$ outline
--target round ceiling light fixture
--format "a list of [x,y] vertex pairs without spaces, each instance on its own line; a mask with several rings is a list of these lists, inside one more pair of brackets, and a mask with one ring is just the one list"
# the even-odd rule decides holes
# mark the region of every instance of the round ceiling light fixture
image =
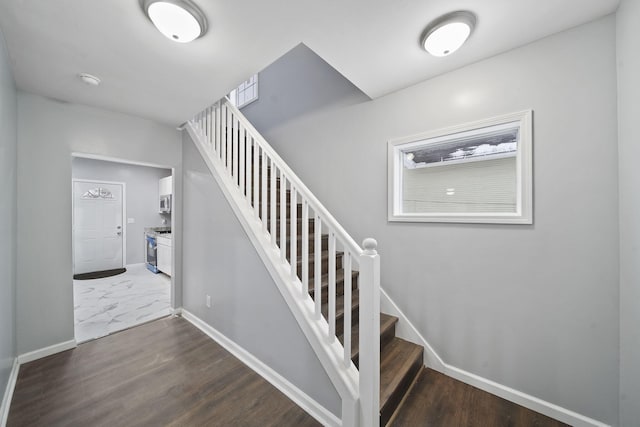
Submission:
[[158,30],[166,37],[176,42],[183,43],[188,43],[200,37],[206,33],[207,27],[207,23],[204,15],[190,0],[142,0],[142,5],[144,12]]
[[432,55],[438,57],[442,57],[447,56],[459,49],[466,41],[473,31],[476,23],[476,18],[473,13],[466,11],[457,11],[442,16],[430,23],[424,31],[421,43],[424,49]]

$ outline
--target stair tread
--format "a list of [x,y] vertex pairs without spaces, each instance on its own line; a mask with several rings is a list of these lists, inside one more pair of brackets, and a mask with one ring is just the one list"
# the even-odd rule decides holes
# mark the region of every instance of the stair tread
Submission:
[[[328,299],[328,292],[329,274],[325,273],[320,277],[321,295],[321,299],[323,304],[327,303]],[[344,269],[336,269],[336,295],[339,296],[344,294]],[[309,294],[315,301],[315,280],[313,277],[313,272],[310,270],[309,287]],[[352,271],[351,278],[352,292],[356,292],[358,285],[358,279],[359,271]]]
[[[299,241],[304,241],[302,233],[297,232],[296,235],[296,240]],[[315,233],[309,231],[308,238],[310,241],[314,239],[315,239]],[[322,233],[321,236],[321,240],[325,243],[327,243],[323,241],[327,240],[329,235],[327,234]],[[288,231],[287,234],[286,241],[287,243],[291,241],[291,235]],[[311,249],[312,244],[308,245]],[[277,237],[280,238],[279,234]]]
[[[345,305],[344,298],[344,294],[336,296],[336,319],[339,319],[343,317],[345,311],[344,309]],[[351,308],[353,309],[359,307],[359,293],[358,289],[352,290],[352,297]],[[323,315],[326,318],[328,314],[329,305],[327,300],[327,302],[323,303],[321,307],[321,311]]]
[[[380,334],[381,336],[390,329],[394,327],[398,320],[398,318],[394,316],[388,315],[384,313],[380,313]],[[352,360],[357,359],[359,355],[359,321],[352,326],[351,330],[352,350],[351,352]],[[339,338],[342,343],[344,342],[344,337],[342,334]]]
[[[321,285],[321,291],[324,293],[328,287],[329,277],[329,273],[322,274],[320,279]],[[315,279],[313,271],[309,270],[309,290],[312,295],[315,290]],[[341,283],[344,279],[344,269],[336,269],[336,283]],[[352,285],[354,285],[356,280],[359,273],[358,271],[352,271]]]
[[[300,222],[304,219],[301,217],[297,217],[296,220],[298,222]],[[312,223],[316,220],[313,218],[308,218],[308,221]],[[289,217],[287,217],[286,220],[287,223],[289,223],[291,222],[291,218]],[[279,219],[278,222],[280,221]]]
[[[422,367],[423,347],[399,338],[395,337],[381,350],[380,363],[380,404],[381,412],[383,412],[386,406],[391,403],[391,397],[402,384],[404,380],[407,389],[416,375],[411,375],[412,369],[415,370],[416,364]],[[409,374],[411,378],[406,378]]]
[[[321,261],[325,262],[328,258],[329,260],[329,255],[328,250],[323,250],[321,253]],[[297,262],[299,268],[301,266],[303,261],[301,257],[297,257]],[[336,251],[336,258],[341,257],[343,256],[343,252],[339,251]],[[309,274],[309,278],[310,282],[311,282],[313,275],[313,273],[310,268]],[[315,255],[314,257],[310,257],[310,261],[312,261],[315,259]]]

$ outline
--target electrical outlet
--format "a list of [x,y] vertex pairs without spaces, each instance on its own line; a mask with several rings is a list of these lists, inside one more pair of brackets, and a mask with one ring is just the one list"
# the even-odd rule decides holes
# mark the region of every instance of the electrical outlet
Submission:
[[211,308],[211,297],[210,295],[206,295],[206,306],[207,308]]
[[127,218],[127,222],[128,224],[132,224],[135,223],[135,218]]

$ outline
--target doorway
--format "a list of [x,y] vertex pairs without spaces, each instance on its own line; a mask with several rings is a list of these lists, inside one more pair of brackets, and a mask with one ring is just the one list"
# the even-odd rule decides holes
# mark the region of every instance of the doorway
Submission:
[[[165,233],[170,248],[173,222],[171,209],[163,209],[161,195],[174,189],[167,190],[163,185],[173,173],[173,168],[127,162],[116,159],[74,154],[72,158],[72,190],[73,270],[74,326],[76,342],[81,343],[173,314],[174,281],[169,268],[148,270],[146,255],[146,237],[151,232]],[[168,262],[172,267],[174,260],[171,248]]]

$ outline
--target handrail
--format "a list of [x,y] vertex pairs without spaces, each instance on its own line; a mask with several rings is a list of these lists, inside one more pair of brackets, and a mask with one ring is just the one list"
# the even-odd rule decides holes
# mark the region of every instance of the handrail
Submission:
[[[376,427],[379,423],[379,335],[380,263],[375,240],[366,238],[361,248],[247,119],[228,99],[223,98],[197,115],[185,125],[202,154],[217,179],[231,204],[238,207],[236,214],[247,221],[242,225],[256,237],[252,240],[261,253],[284,296],[343,400],[342,426],[366,425]],[[351,359],[352,317],[352,269],[354,261],[359,266],[359,332],[360,368],[359,373]],[[336,316],[337,270],[343,270],[344,308],[342,338],[344,344],[339,343]],[[323,312],[322,306],[323,296],[327,302],[327,311]],[[325,270],[327,287],[324,291],[322,284]],[[309,287],[310,277],[314,277],[314,288]]]

